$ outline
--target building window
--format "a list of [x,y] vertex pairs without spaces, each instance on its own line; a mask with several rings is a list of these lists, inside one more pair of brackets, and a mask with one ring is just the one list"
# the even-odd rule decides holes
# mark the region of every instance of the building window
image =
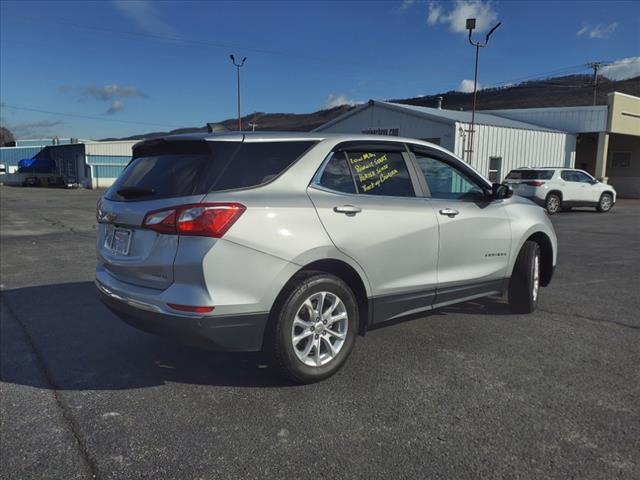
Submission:
[[615,151],[611,153],[611,168],[629,168],[631,160],[631,151]]
[[502,157],[490,157],[489,162],[489,180],[493,183],[499,183],[502,178]]

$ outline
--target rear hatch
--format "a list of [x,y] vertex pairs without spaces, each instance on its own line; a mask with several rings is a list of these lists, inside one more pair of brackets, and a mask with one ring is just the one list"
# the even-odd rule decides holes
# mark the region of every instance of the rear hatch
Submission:
[[179,236],[163,234],[141,226],[148,213],[181,205],[200,203],[211,187],[216,173],[220,173],[241,144],[242,136],[238,136],[235,141],[221,141],[187,140],[179,141],[155,140],[138,144],[134,150],[133,159],[99,203],[97,215],[99,223],[97,245],[99,263],[114,277],[121,281],[149,288],[164,289],[174,282],[173,264],[178,248]]
[[522,195],[534,195],[535,189],[544,185],[547,181],[551,180],[554,174],[554,170],[542,169],[524,169],[520,170],[512,170],[506,177],[503,183],[510,186],[514,191],[516,193]]
[[[316,143],[312,141],[245,141],[243,135],[237,134],[213,140],[151,140],[135,146],[132,160],[100,202],[97,215],[99,223],[97,245],[99,263],[112,276],[121,281],[135,285],[162,290],[174,283],[174,263],[179,249],[181,235],[220,238],[226,230],[224,222],[229,221],[230,226],[246,208],[238,203],[225,203],[224,195],[218,196],[222,202],[202,203],[208,193],[233,191],[264,185],[274,180]],[[188,222],[178,219],[179,226],[174,232],[171,217],[165,218],[164,212],[175,209],[177,219],[185,209],[199,217]],[[158,217],[158,223],[143,228],[144,220]],[[207,228],[206,232],[185,231],[182,226],[192,228]],[[170,225],[168,233],[164,225],[168,219]],[[206,221],[198,222],[205,217]]]

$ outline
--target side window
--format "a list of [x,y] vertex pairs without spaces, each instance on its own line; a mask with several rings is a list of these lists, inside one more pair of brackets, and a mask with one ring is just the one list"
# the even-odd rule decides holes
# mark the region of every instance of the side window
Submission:
[[574,172],[570,171],[563,171],[562,170],[561,175],[562,180],[571,182],[576,181],[574,177]]
[[415,197],[415,190],[404,158],[400,152],[380,152],[371,151],[367,152],[347,152],[347,157],[354,175],[359,194],[389,196]]
[[431,194],[431,198],[448,199],[475,200],[484,196],[483,189],[464,173],[447,163],[420,153],[416,153],[416,158],[421,170],[424,175]]
[[326,164],[319,181],[319,185],[335,191],[354,194],[356,193],[354,181],[344,152],[336,152]]
[[592,180],[589,176],[582,172],[576,172],[573,172],[574,176],[574,181],[580,182],[583,183],[591,183],[591,179]]

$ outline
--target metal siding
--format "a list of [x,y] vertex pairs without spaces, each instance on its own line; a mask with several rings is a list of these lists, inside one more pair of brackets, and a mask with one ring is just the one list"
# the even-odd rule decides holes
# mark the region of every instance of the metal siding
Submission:
[[[502,157],[502,178],[511,170],[520,167],[540,167],[565,166],[569,160],[575,147],[575,136],[563,133],[516,129],[477,125],[475,138],[476,148],[472,160],[471,165],[485,176],[489,174],[489,158],[493,156]],[[469,124],[463,126],[469,129]],[[457,151],[461,148],[459,144]]]
[[121,169],[128,164],[131,159],[131,157],[111,155],[86,155],[87,164],[92,165],[110,165],[117,166]]
[[440,138],[440,143],[444,148],[451,149],[455,148],[455,123],[439,122],[422,118],[409,112],[401,112],[375,106],[371,106],[356,113],[334,124],[321,129],[320,131],[330,133],[361,133],[364,128],[372,128],[398,127],[400,131],[400,136],[419,139],[432,138]]
[[607,127],[608,106],[586,106],[584,107],[571,107],[547,108],[488,110],[483,112],[514,120],[531,123],[549,128],[575,133],[586,132],[595,132],[606,131]]
[[97,155],[120,156],[132,158],[132,146],[139,141],[115,141],[113,142],[95,142],[86,144],[86,151],[87,155]]
[[[105,144],[93,149],[93,152],[109,152],[120,151],[125,153],[124,155],[112,154],[89,154],[87,151],[86,162],[90,167],[91,175],[91,186],[94,188],[102,188],[109,187],[121,173],[132,158],[131,154],[130,145],[136,142],[128,142],[130,151],[126,154],[126,149],[121,144],[114,147],[113,142],[105,143]],[[89,144],[94,146],[97,144]]]
[[11,166],[17,166],[19,161],[23,159],[28,159],[32,158],[44,148],[40,146],[25,146],[23,147],[0,147],[0,163],[8,167]]

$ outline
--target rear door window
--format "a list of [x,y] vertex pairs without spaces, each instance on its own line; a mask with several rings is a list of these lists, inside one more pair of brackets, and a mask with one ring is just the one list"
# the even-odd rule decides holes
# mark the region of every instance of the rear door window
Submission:
[[325,166],[318,184],[328,189],[340,192],[354,194],[356,193],[355,183],[344,152],[335,152]]
[[407,197],[416,197],[415,190],[403,155],[399,152],[367,151],[348,151],[346,155],[354,175],[358,193],[362,194],[373,195]]
[[506,179],[515,180],[549,180],[553,177],[554,171],[552,170],[513,170],[507,175]]
[[106,199],[122,201],[146,200],[206,194],[210,192],[254,187],[267,183],[275,178],[291,165],[316,142],[308,141],[264,142],[247,143],[216,141],[169,141],[159,140],[145,143],[134,150],[134,158],[105,195]]

